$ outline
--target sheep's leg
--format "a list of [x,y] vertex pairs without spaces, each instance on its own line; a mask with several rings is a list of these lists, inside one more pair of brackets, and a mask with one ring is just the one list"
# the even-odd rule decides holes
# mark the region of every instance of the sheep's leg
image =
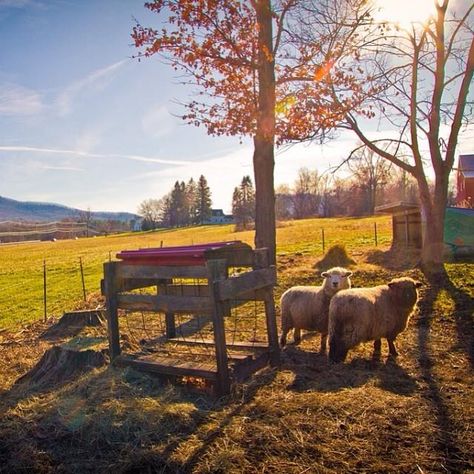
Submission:
[[398,355],[398,351],[397,353],[396,347],[394,343],[394,339],[387,339],[387,340],[389,347],[389,354],[394,357],[397,357]]
[[325,354],[326,353],[327,339],[327,333],[322,333],[321,336],[321,343],[320,352],[321,354]]
[[373,345],[374,349],[374,355],[379,354],[380,356],[381,350],[381,340],[379,339],[377,340],[375,340]]
[[374,360],[380,360],[381,352],[381,339],[377,339],[379,340],[375,340],[373,346],[374,347],[373,356],[372,356]]
[[282,348],[286,345],[287,339],[286,341],[286,337],[290,328],[283,326],[282,329],[282,333],[280,339],[280,345]]
[[299,328],[295,328],[294,331],[294,337],[293,335],[295,345],[300,343],[301,341],[301,330]]

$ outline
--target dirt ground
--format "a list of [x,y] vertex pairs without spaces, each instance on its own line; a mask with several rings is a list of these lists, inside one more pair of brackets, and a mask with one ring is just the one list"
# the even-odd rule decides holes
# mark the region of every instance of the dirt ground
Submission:
[[[103,472],[126,473],[176,472],[217,473],[463,473],[474,472],[474,264],[454,263],[447,265],[447,274],[430,281],[409,262],[387,252],[373,252],[358,258],[353,278],[353,286],[373,285],[407,274],[423,282],[418,308],[398,342],[400,355],[396,360],[387,357],[387,346],[383,343],[381,360],[372,360],[372,344],[366,343],[351,351],[345,364],[331,364],[319,352],[319,335],[308,334],[299,346],[289,345],[282,353],[280,367],[263,369],[243,384],[236,385],[231,396],[218,400],[204,389],[170,383],[135,371],[100,364],[86,371],[71,371],[45,385],[19,378],[32,369],[52,346],[81,349],[102,349],[103,328],[88,328],[75,338],[49,340],[39,337],[54,321],[38,323],[13,331],[0,331],[0,473],[84,473]],[[286,256],[279,259],[279,285],[275,292],[277,297],[292,284],[315,284],[313,264],[306,256]]]

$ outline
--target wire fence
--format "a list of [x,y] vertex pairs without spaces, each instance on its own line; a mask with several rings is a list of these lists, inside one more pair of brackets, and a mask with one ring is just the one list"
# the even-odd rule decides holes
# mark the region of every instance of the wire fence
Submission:
[[[101,303],[100,294],[100,282],[103,276],[103,264],[115,258],[116,250],[89,250],[79,242],[68,244],[68,240],[58,243],[46,243],[24,246],[0,245],[0,330],[54,317],[59,317],[65,312],[82,308],[94,309]],[[298,240],[298,248],[307,250],[303,252],[321,256],[335,243],[345,243],[350,248],[359,250],[386,244],[391,241],[391,229],[387,222],[383,226],[374,222],[352,228],[352,224],[346,224],[337,228],[313,228],[305,237],[307,242],[299,242],[302,237],[292,236]],[[283,237],[282,241],[291,242],[293,229],[289,227],[281,230],[290,232],[290,237]],[[177,245],[158,241],[155,246]],[[44,251],[40,245],[50,246],[48,252]],[[60,248],[58,244],[65,247],[71,244],[71,250]],[[296,247],[287,249],[291,252],[298,251]],[[240,236],[233,233],[231,239]],[[38,255],[42,250],[44,255]]]

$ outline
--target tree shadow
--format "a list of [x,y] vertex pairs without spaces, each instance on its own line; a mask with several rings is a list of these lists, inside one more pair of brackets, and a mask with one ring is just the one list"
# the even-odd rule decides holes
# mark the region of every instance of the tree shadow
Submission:
[[[254,398],[260,388],[274,380],[276,369],[266,368],[256,374],[246,383],[238,386],[231,397],[217,399],[212,395],[175,386],[132,369],[121,370],[109,367],[99,372],[85,374],[78,380],[71,381],[51,396],[36,398],[36,393],[14,387],[10,391],[8,403],[12,409],[32,394],[34,400],[44,399],[39,404],[41,411],[32,415],[13,410],[0,420],[0,472],[51,472],[73,465],[82,472],[116,471],[121,472],[192,472],[193,468],[232,422]],[[184,460],[177,460],[176,454],[191,439],[194,447]],[[222,417],[214,429],[201,431],[200,427]],[[0,403],[0,410],[6,414],[8,408],[6,403]],[[122,409],[129,406],[133,409],[127,413]],[[157,405],[149,402],[153,400],[158,400]],[[29,420],[25,426],[25,416]]]
[[455,286],[450,279],[445,270],[443,273],[431,274],[426,274],[430,286],[419,303],[420,315],[417,321],[417,331],[419,351],[418,361],[421,373],[421,377],[427,385],[424,397],[433,408],[434,417],[438,432],[436,439],[438,450],[444,458],[446,471],[455,473],[464,472],[468,467],[462,457],[458,442],[452,428],[454,422],[451,416],[448,402],[445,398],[442,389],[434,372],[435,360],[430,347],[430,336],[436,301],[441,290],[446,290],[453,299],[455,306],[453,316],[455,321],[458,341],[459,346],[466,352],[471,366],[473,366],[473,352],[474,329],[472,322],[472,311],[465,309],[473,307],[472,298],[466,293]]

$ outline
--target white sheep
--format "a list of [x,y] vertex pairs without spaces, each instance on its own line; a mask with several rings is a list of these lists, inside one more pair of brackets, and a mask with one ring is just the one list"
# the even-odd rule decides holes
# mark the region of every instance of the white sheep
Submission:
[[281,327],[282,331],[280,342],[282,347],[286,345],[286,336],[291,329],[294,329],[293,338],[296,345],[301,341],[301,329],[313,331],[317,331],[321,333],[321,352],[326,353],[326,343],[328,328],[328,313],[330,300],[339,290],[351,287],[350,277],[353,273],[342,267],[334,267],[325,272],[321,273],[324,281],[322,286],[295,286],[284,292],[280,300],[281,316]]
[[363,342],[374,340],[374,357],[379,357],[381,350],[381,338],[386,338],[388,342],[390,355],[394,357],[398,355],[394,342],[397,335],[406,328],[410,316],[413,312],[418,298],[417,288],[421,287],[420,283],[408,277],[394,279],[387,284],[368,288],[355,288],[341,291],[330,301],[328,330],[329,334],[329,359],[335,362],[344,361],[349,350]]

